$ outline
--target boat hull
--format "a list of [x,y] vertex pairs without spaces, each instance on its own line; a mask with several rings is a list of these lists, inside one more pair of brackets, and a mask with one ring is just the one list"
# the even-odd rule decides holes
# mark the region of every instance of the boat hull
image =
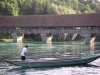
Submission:
[[46,67],[53,67],[64,66],[68,66],[77,65],[86,64],[91,62],[99,58],[100,56],[99,54],[95,54],[95,55],[84,56],[77,59],[73,59],[59,60],[46,60],[42,61],[44,60],[40,61],[35,60],[37,61],[20,61],[14,60],[16,61],[11,60],[9,61],[5,61],[7,62],[11,64],[12,64],[24,67],[31,67],[35,68]]

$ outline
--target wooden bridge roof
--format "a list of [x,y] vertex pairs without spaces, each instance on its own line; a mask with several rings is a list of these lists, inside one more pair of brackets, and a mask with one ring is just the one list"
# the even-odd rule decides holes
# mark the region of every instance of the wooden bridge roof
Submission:
[[90,26],[100,26],[100,13],[93,13],[91,14],[73,14],[59,15],[37,15],[23,16],[0,16],[0,27],[75,27],[79,26],[78,27],[88,26],[92,27]]

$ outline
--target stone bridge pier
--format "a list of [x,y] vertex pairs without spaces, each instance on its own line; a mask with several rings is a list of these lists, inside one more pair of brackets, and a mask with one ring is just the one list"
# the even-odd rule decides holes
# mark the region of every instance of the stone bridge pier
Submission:
[[22,43],[22,38],[23,40],[24,34],[22,33],[11,33],[12,39],[13,37],[13,42]]
[[89,44],[94,43],[95,39],[97,34],[83,34],[84,38],[84,40],[85,44]]
[[53,34],[50,33],[48,34],[41,33],[40,35],[41,35],[42,42],[44,43],[51,44],[52,42]]

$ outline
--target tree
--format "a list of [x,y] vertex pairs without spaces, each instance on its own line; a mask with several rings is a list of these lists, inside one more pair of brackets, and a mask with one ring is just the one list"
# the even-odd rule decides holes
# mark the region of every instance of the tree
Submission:
[[19,13],[18,2],[15,0],[3,0],[5,1],[1,0],[0,3],[0,7],[1,11],[0,12],[4,14],[2,15],[10,15],[17,16]]
[[3,14],[4,13],[5,5],[5,4],[2,0],[0,3],[0,14]]
[[21,15],[37,15],[52,14],[68,14],[83,13],[89,13],[100,12],[100,3],[95,3],[94,0],[0,0],[0,15],[10,15],[14,16]]
[[76,11],[69,7],[66,7],[66,3],[64,6],[64,2],[62,3],[59,4],[61,5],[57,5],[53,3],[51,5],[48,9],[48,14],[75,14],[76,12]]
[[56,4],[52,3],[50,7],[48,9],[48,14],[59,14],[58,8]]
[[92,11],[89,5],[86,5],[84,13],[88,13],[92,12]]
[[25,0],[17,0],[19,9],[19,15],[20,15],[24,14],[25,10],[24,12],[24,6],[25,8],[24,4]]
[[41,14],[48,14],[48,9],[50,6],[50,1],[48,0],[44,0],[43,5],[42,3],[43,9],[43,13]]

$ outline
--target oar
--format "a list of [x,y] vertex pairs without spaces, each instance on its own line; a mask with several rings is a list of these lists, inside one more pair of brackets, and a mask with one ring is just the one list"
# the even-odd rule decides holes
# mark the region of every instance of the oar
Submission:
[[29,66],[31,70],[31,66],[29,62],[27,61],[29,65]]

